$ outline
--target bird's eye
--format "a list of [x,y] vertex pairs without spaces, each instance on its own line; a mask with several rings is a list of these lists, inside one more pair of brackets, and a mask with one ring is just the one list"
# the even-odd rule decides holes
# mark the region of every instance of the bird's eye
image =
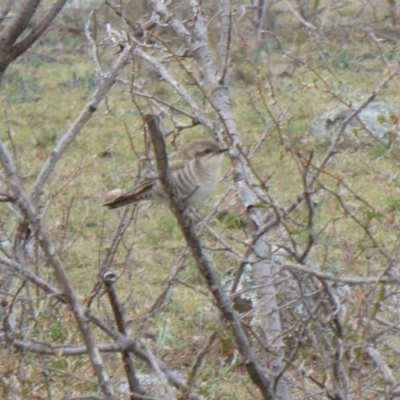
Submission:
[[208,149],[204,150],[204,152],[205,156],[207,154],[211,154],[212,152],[212,150],[211,149]]

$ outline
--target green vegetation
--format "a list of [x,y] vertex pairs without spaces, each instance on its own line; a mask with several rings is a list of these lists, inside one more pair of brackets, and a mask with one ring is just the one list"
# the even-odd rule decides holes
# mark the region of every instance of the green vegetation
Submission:
[[[387,73],[379,48],[369,39],[363,28],[371,16],[366,12],[361,15],[358,25],[335,28],[335,18],[352,20],[354,7],[348,6],[332,19],[329,33],[317,39],[289,15],[278,18],[273,32],[286,54],[281,52],[274,37],[266,36],[257,63],[251,63],[251,47],[244,49],[240,42],[233,42],[230,92],[236,122],[247,150],[262,138],[261,144],[251,159],[251,165],[276,207],[287,207],[304,190],[302,162],[306,162],[312,149],[314,160],[319,160],[329,147],[305,135],[313,118],[342,101],[356,103],[372,92]],[[206,357],[196,382],[198,392],[208,399],[250,399],[243,381],[249,383],[240,360],[236,358],[233,341],[212,306],[211,299],[189,255],[174,217],[165,206],[144,204],[132,209],[132,219],[112,263],[118,278],[116,288],[125,308],[132,338],[149,337],[154,352],[172,368],[189,367],[211,333],[217,330],[222,334]],[[141,114],[149,112],[146,101],[137,97],[133,103],[128,86],[118,82],[59,163],[45,188],[44,201],[44,223],[81,299],[87,301],[93,293],[105,255],[123,211],[107,211],[101,206],[108,191],[117,187],[129,189],[148,165]],[[349,274],[361,276],[378,274],[386,265],[378,250],[395,253],[399,234],[400,207],[398,174],[400,157],[399,148],[377,143],[357,149],[345,149],[331,161],[322,175],[314,198],[315,244],[307,259],[334,275]],[[67,35],[62,27],[69,22],[54,26],[37,46],[10,66],[2,86],[3,104],[1,114],[0,137],[15,153],[20,178],[27,191],[31,187],[42,165],[61,136],[75,119],[97,84],[89,46],[83,34],[71,30]],[[243,251],[246,238],[242,216],[234,213],[217,213],[210,224],[211,228],[236,250]],[[35,323],[35,329],[42,331],[43,341],[80,343],[80,338],[66,310],[63,321],[50,315]],[[82,358],[57,358],[51,361],[51,377],[59,386],[75,384],[77,393],[86,383],[56,372],[62,370],[91,377]],[[238,263],[230,252],[221,253],[221,244],[198,223],[203,242],[221,279]],[[310,210],[303,204],[292,213],[293,220],[285,222],[285,231],[301,248],[306,246],[310,234],[305,228]],[[153,95],[172,103],[178,98],[168,85],[151,76],[143,65],[137,65],[137,80]],[[212,197],[196,211],[198,218],[207,216],[232,181],[228,173]],[[201,126],[188,130],[183,130],[169,147],[209,135]],[[380,44],[389,62],[398,58],[398,40],[382,40]],[[16,221],[5,203],[0,203],[4,231],[14,232]],[[394,83],[390,82],[379,95],[379,101],[394,102],[399,93]],[[174,282],[160,309],[148,314],[160,294],[173,276]],[[314,365],[315,349],[303,348],[302,355],[323,379],[322,365]],[[105,359],[116,371],[114,378],[124,375],[118,355],[105,355]],[[374,26],[376,36],[385,38],[386,21],[380,16]],[[102,297],[91,306],[105,316],[109,309],[106,299]],[[105,71],[113,54],[108,48],[101,59]],[[277,230],[269,233],[268,239],[285,244]],[[187,84],[188,89],[196,99],[202,97],[200,90]],[[355,342],[361,335],[348,325],[348,334]],[[175,138],[172,124],[166,121],[162,127]],[[38,371],[27,369],[27,379],[34,380]],[[127,67],[122,78],[131,80],[130,71]],[[38,266],[44,276],[47,267],[39,261]],[[392,364],[399,364],[390,352],[388,358]],[[104,334],[95,331],[99,340],[106,340]],[[139,370],[149,371],[144,364],[138,363]],[[178,109],[187,107],[176,101]],[[36,392],[43,398],[44,388]],[[216,21],[209,29],[216,29]]]

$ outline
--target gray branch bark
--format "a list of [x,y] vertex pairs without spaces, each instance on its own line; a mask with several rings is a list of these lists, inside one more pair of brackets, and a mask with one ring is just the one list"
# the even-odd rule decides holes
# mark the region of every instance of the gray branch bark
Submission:
[[[42,18],[21,41],[17,42],[18,38],[26,31],[41,1],[42,0],[24,0],[20,5],[18,9],[14,15],[6,25],[0,34],[0,86],[3,77],[9,65],[29,48],[45,31],[50,25],[68,0],[58,0]],[[3,12],[7,11],[7,7],[5,7]]]
[[7,181],[10,189],[16,199],[16,204],[24,218],[28,221],[41,248],[48,262],[53,269],[54,275],[60,288],[65,296],[75,316],[80,331],[82,335],[89,354],[90,360],[97,376],[98,381],[105,398],[110,399],[114,399],[113,390],[109,383],[109,379],[106,371],[104,368],[101,356],[87,322],[86,316],[77,296],[69,280],[65,270],[55,250],[52,245],[48,235],[42,225],[39,214],[19,182],[16,169],[9,153],[4,143],[0,142],[0,161],[7,176]]
[[[128,44],[111,66],[109,71],[105,74],[94,93],[72,125],[62,137],[42,167],[34,184],[31,198],[30,200],[20,185],[13,162],[4,144],[0,142],[0,159],[8,175],[7,181],[12,192],[17,199],[15,203],[19,208],[22,214],[34,231],[36,239],[40,245],[46,258],[53,268],[58,283],[63,293],[53,293],[61,299],[69,303],[73,311],[88,350],[92,364],[105,397],[111,399],[113,398],[113,391],[108,382],[108,376],[102,364],[101,357],[88,325],[81,306],[62,265],[53,248],[50,240],[42,226],[37,208],[44,186],[59,160],[79,133],[84,125],[96,111],[98,106],[116,80],[117,76],[129,60],[131,49]],[[33,274],[14,263],[9,266],[17,270],[20,275],[33,282],[44,290],[50,292],[47,284]],[[13,37],[14,33],[10,31],[8,37]],[[4,258],[1,262],[7,262]]]
[[[195,0],[191,0],[192,12],[196,16],[192,34],[188,31],[182,22],[172,13],[168,9],[164,3],[158,0],[147,0],[152,7],[170,26],[183,41],[200,66],[204,75],[210,102],[216,111],[221,123],[235,149],[244,149],[235,121],[230,103],[228,83],[226,73],[222,80],[215,67],[213,62],[207,34],[207,22],[204,17],[200,4]],[[284,346],[281,334],[282,330],[276,297],[276,292],[273,281],[273,274],[269,260],[269,248],[263,236],[254,242],[252,250],[259,260],[253,267],[254,276],[264,284],[264,289],[259,289],[258,296],[263,308],[259,315],[265,315],[264,322],[264,330],[268,344],[272,345],[274,353],[279,354],[272,364],[272,372],[278,374],[284,367]],[[232,163],[234,170],[234,178],[240,194],[243,205],[247,211],[248,227],[249,234],[252,235],[263,225],[261,212],[254,206],[259,200],[252,187],[255,183],[250,169],[245,158],[240,151],[235,151],[232,157]],[[285,374],[281,374],[277,387],[277,393],[282,399],[289,400],[290,396]],[[228,58],[225,33],[221,37],[225,42],[220,45],[221,52],[220,59]],[[230,2],[226,0],[221,0],[222,15],[230,15]],[[221,18],[221,24],[229,24],[230,18]],[[220,133],[216,129],[212,132],[218,137]],[[229,27],[223,27],[223,33],[229,31]]]
[[96,112],[99,105],[115,82],[119,74],[130,58],[131,51],[131,47],[127,44],[123,51],[119,55],[103,78],[90,99],[85,105],[79,115],[61,138],[44,163],[34,183],[32,191],[32,201],[37,204],[44,187],[49,177],[53,171],[56,165],[63,155],[69,146],[75,139],[85,124],[92,116]]
[[238,348],[244,360],[245,365],[250,376],[253,381],[258,387],[264,398],[268,400],[275,398],[270,381],[267,378],[256,360],[251,350],[249,343],[238,318],[232,307],[230,300],[221,285],[195,231],[193,222],[185,211],[184,202],[180,199],[170,171],[166,151],[165,143],[157,124],[157,117],[148,114],[145,118],[148,125],[156,157],[158,173],[162,183],[171,200],[171,209],[176,218],[194,259],[200,272],[203,276],[218,305],[218,306],[224,317],[230,324],[235,337]]

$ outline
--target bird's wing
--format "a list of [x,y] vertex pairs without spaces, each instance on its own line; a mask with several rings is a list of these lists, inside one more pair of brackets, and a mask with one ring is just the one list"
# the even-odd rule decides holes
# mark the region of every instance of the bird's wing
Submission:
[[176,152],[171,154],[168,158],[169,166],[172,173],[179,170],[183,169],[187,163],[187,159],[186,158],[182,152]]
[[[114,199],[103,204],[103,206],[113,209],[121,207],[131,203],[134,203],[143,200],[149,199],[153,194],[151,189],[153,188],[158,179],[155,175],[147,178],[142,179],[134,188],[118,197]],[[169,160],[169,164],[172,175],[175,176],[184,168],[186,164],[183,157],[178,154],[178,152],[172,154]]]
[[131,203],[134,203],[139,201],[144,200],[149,197],[150,197],[152,188],[156,179],[154,178],[145,178],[139,182],[139,184],[129,191],[108,202],[104,203],[103,206],[110,208],[108,209],[113,209],[121,207]]

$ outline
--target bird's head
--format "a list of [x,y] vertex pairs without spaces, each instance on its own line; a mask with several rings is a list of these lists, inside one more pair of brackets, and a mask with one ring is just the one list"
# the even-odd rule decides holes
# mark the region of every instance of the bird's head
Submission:
[[213,140],[209,139],[199,139],[201,140],[196,140],[188,144],[185,148],[187,156],[191,159],[194,158],[201,159],[205,160],[213,158],[216,156],[220,156],[230,149],[223,147],[217,142]]

